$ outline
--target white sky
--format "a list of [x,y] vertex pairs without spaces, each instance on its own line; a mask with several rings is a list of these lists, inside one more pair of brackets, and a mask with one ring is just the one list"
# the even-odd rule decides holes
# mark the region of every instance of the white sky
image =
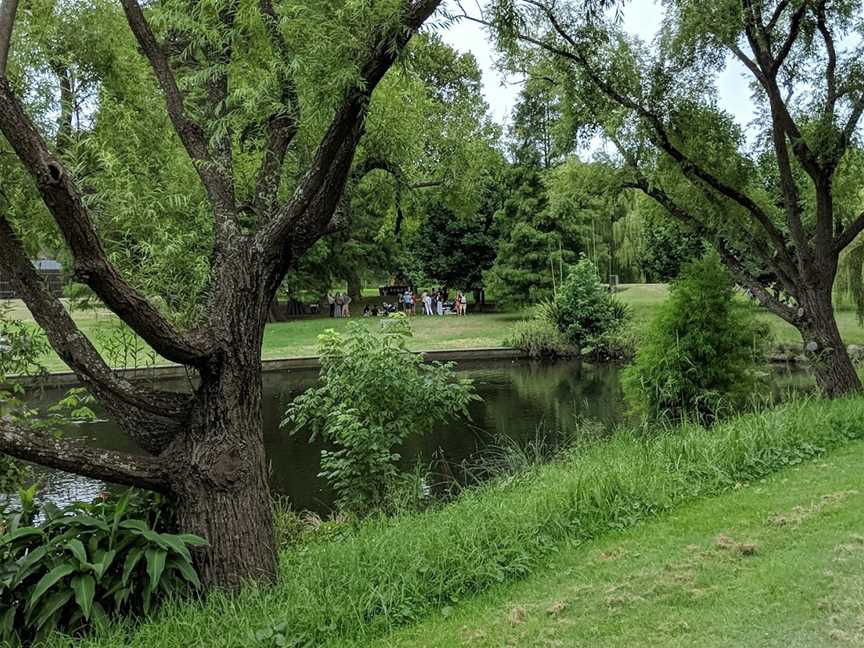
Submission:
[[[493,117],[500,125],[507,122],[517,99],[520,88],[517,79],[506,79],[494,67],[495,51],[483,27],[475,23],[463,21],[442,32],[443,39],[456,49],[473,53],[483,73],[484,92]],[[731,60],[718,80],[719,102],[721,106],[735,116],[737,122],[744,127],[753,119],[753,108],[745,68],[736,60]],[[630,0],[623,9],[624,26],[627,31],[647,41],[653,39],[663,19],[662,9],[656,0]],[[466,10],[473,3],[465,2]]]

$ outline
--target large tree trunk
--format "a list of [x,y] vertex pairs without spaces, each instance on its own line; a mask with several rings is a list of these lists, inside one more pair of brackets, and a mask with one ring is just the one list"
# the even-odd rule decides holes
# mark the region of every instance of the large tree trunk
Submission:
[[862,385],[839,332],[834,313],[830,285],[814,289],[805,289],[800,296],[802,316],[797,326],[802,336],[806,356],[812,364],[818,386],[830,398],[861,390]]
[[[239,306],[233,312],[237,314],[231,328],[237,333],[217,365],[202,372],[188,426],[168,453],[173,464],[171,489],[176,498],[178,523],[182,531],[199,535],[208,540],[209,546],[197,552],[195,562],[204,583],[208,586],[235,589],[247,581],[276,580],[277,561],[262,421],[262,386],[260,352],[263,323],[247,309]],[[244,322],[242,313],[251,318]]]

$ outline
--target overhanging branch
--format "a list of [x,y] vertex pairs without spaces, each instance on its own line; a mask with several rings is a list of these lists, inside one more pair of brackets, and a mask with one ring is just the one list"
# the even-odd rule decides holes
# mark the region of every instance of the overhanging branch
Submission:
[[162,461],[154,457],[140,456],[100,449],[89,448],[78,442],[56,439],[50,435],[26,429],[7,418],[0,418],[0,452],[18,459],[103,481],[166,493],[170,490],[167,470]]

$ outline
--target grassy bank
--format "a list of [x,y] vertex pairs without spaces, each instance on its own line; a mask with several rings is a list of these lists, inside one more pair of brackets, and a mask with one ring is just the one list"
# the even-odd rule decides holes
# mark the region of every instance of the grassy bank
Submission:
[[[529,311],[522,312],[471,314],[463,319],[452,316],[442,318],[418,316],[412,320],[414,336],[410,346],[412,350],[463,349],[501,346],[516,322],[530,315]],[[326,318],[314,318],[268,324],[265,333],[262,356],[267,359],[312,355],[316,353],[317,336],[326,328],[342,329],[348,322]],[[650,321],[658,305],[668,296],[668,287],[664,284],[624,285],[618,297],[632,308],[635,327],[643,327]],[[116,324],[116,318],[107,311],[75,312],[74,317],[84,332],[101,351],[110,344],[105,340]],[[800,335],[794,328],[777,317],[753,305],[770,326],[775,344],[801,346]],[[847,343],[864,345],[864,328],[859,327],[854,310],[838,310],[836,314],[842,335]],[[68,368],[53,352],[44,360],[50,371],[62,371]],[[13,316],[24,320],[33,321],[21,302],[14,302]],[[362,309],[354,311],[354,320],[359,319]],[[366,320],[369,326],[376,326],[376,320]]]
[[[159,617],[134,630],[123,626],[105,629],[81,645],[147,647],[251,645],[248,633],[260,630],[263,645],[276,645],[277,635],[289,645],[342,645],[353,642],[365,645],[398,628],[436,614],[446,615],[472,596],[535,574],[565,549],[644,522],[689,501],[750,485],[781,469],[812,459],[864,436],[864,398],[842,400],[797,402],[768,412],[744,416],[707,430],[694,426],[648,435],[624,431],[608,441],[584,448],[559,462],[466,494],[456,503],[435,511],[367,522],[340,540],[311,544],[282,556],[282,584],[267,591],[248,591],[234,599],[215,595],[206,604],[168,606]],[[69,645],[59,638],[51,646]]]
[[795,648],[864,646],[864,491],[861,478],[864,443],[857,442],[818,461],[791,468],[767,479],[715,498],[699,500],[657,520],[557,553],[541,570],[522,582],[500,586],[457,607],[447,616],[439,614],[374,642],[360,642],[364,648],[499,647],[601,646],[605,647],[724,648],[731,646]]

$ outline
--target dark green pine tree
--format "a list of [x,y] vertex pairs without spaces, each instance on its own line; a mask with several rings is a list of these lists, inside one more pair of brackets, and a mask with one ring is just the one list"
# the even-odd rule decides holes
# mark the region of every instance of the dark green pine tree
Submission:
[[511,168],[507,180],[508,197],[494,218],[500,239],[495,263],[485,276],[487,288],[497,302],[508,307],[534,303],[550,297],[566,272],[566,266],[576,260],[577,254],[566,242],[558,222],[547,214],[546,188],[537,162],[531,155],[517,156],[517,164]]

